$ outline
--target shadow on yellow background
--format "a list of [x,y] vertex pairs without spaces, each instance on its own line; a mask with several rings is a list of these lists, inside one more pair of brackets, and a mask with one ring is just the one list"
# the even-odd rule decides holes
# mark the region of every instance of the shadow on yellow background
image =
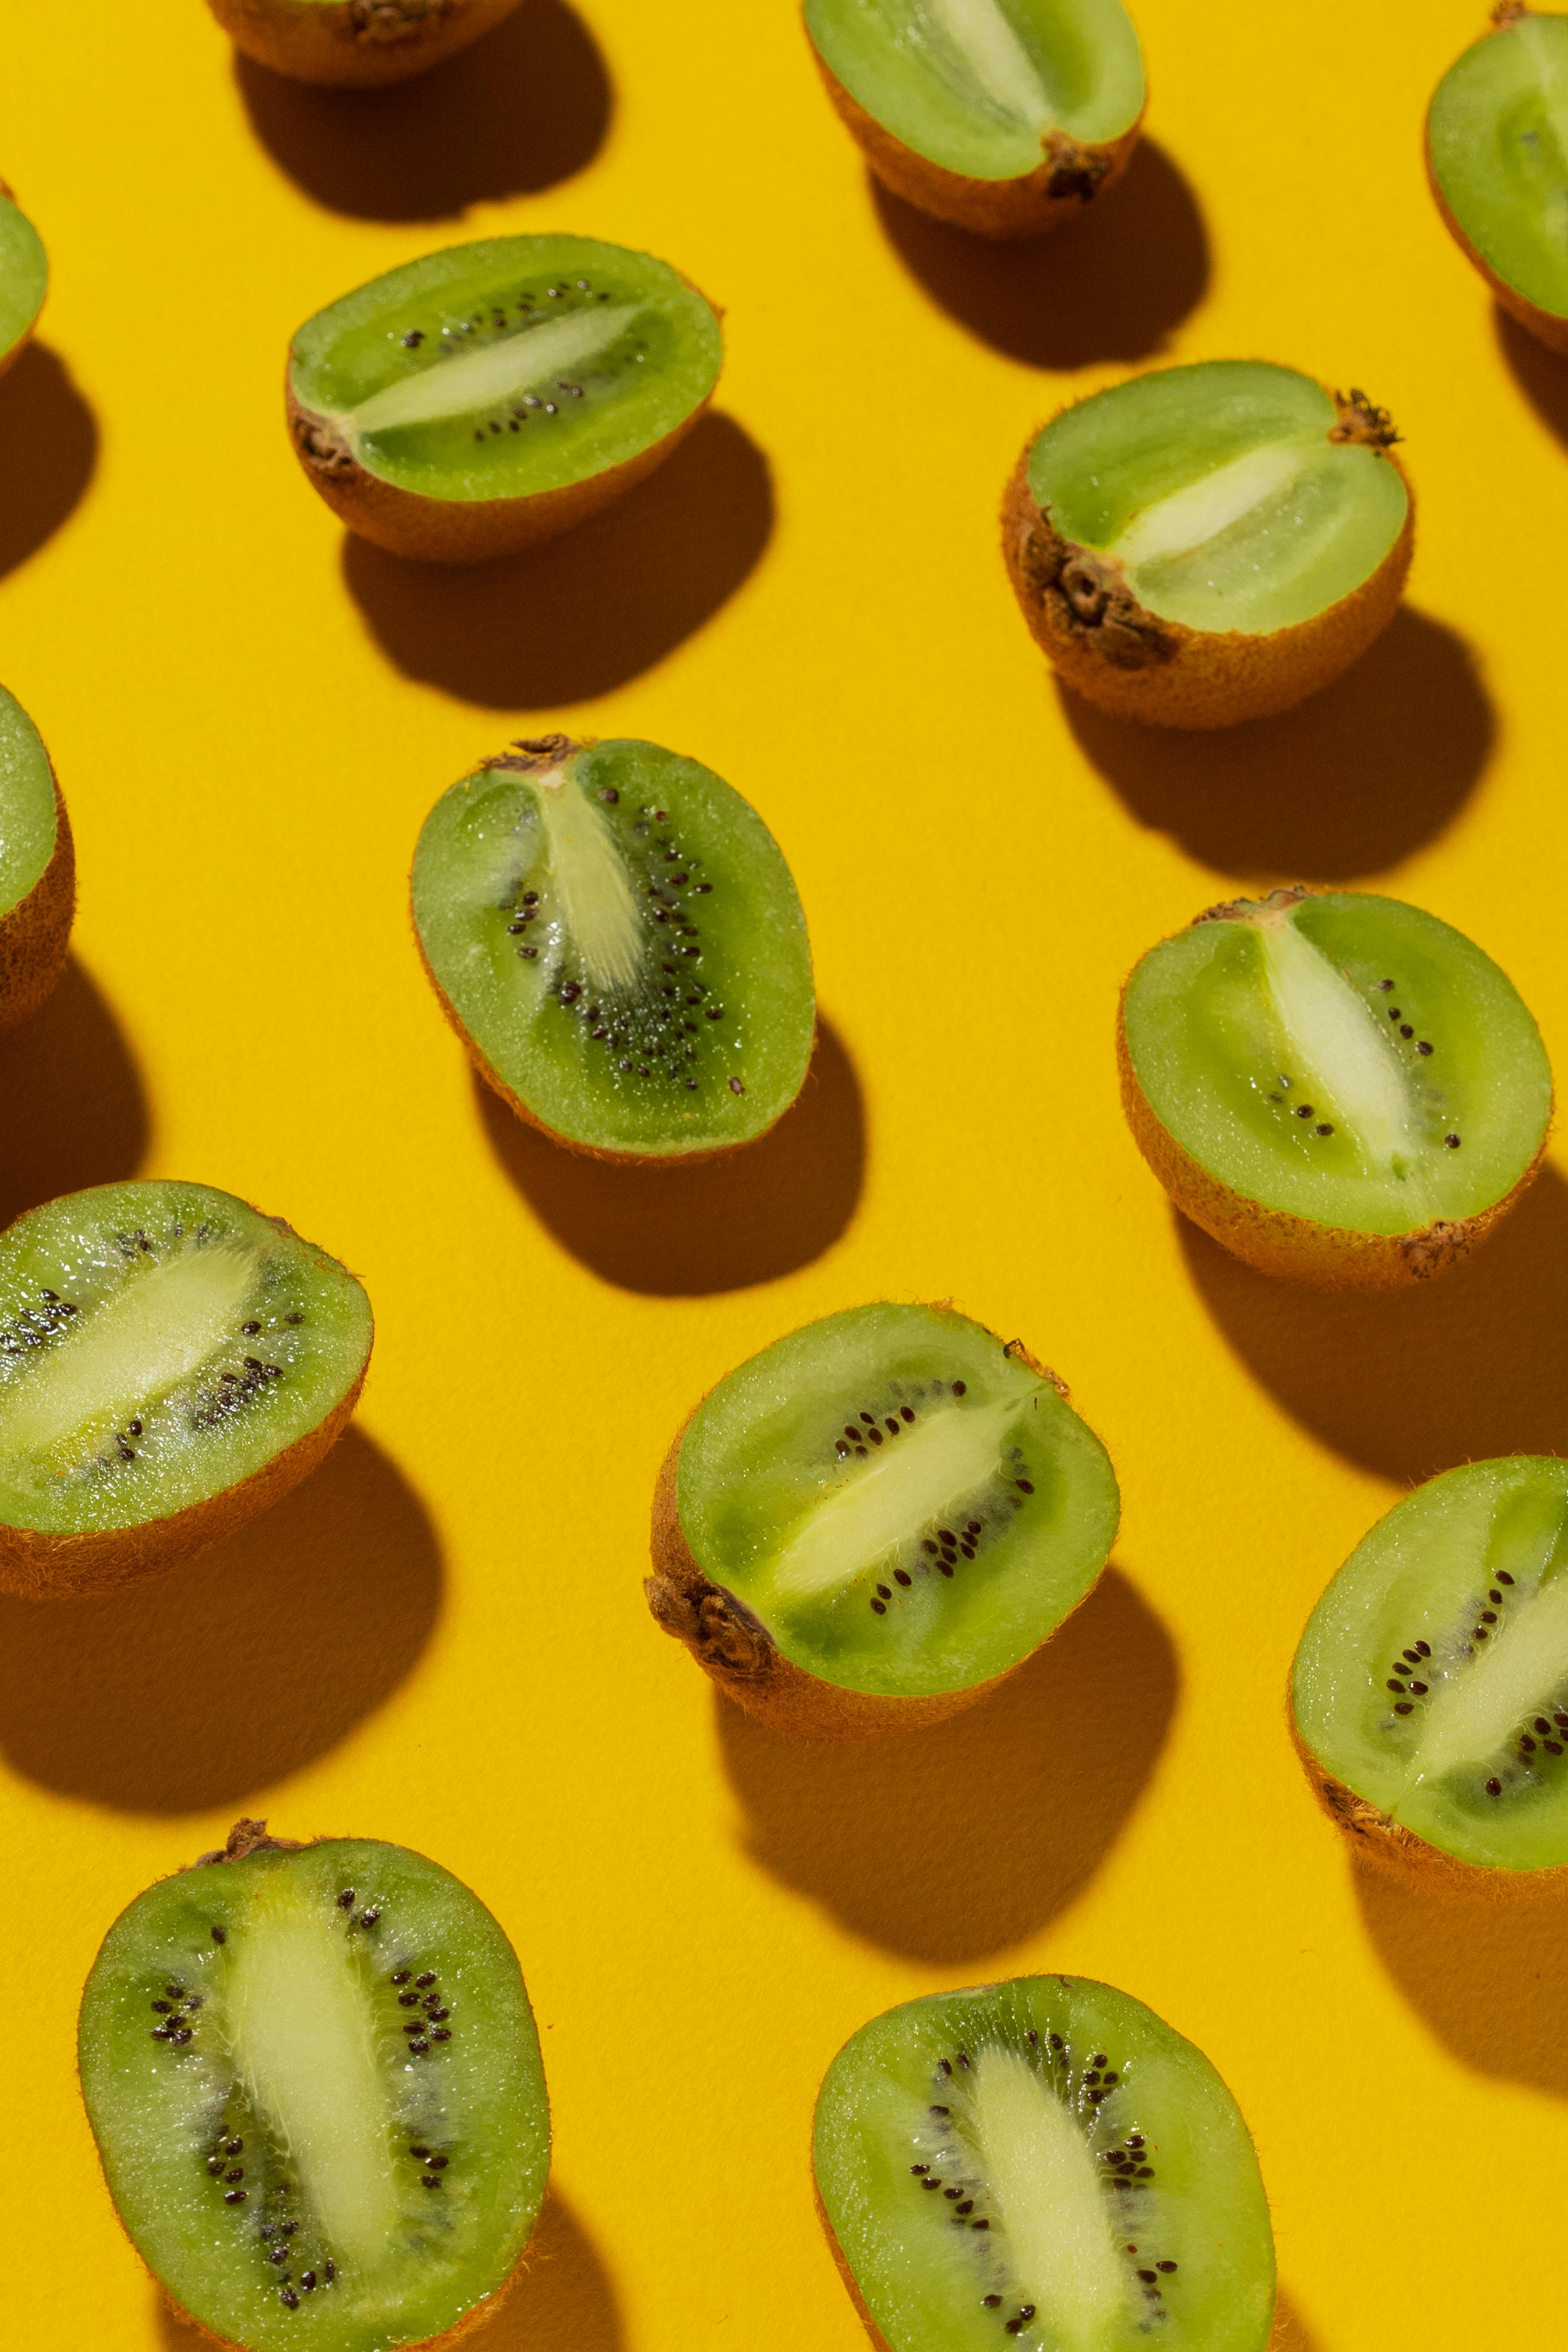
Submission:
[[37,1014],[16,1030],[0,1036],[0,1102],[8,1107],[0,1127],[0,1228],[24,1212],[63,1193],[134,1175],[149,1141],[149,1117],[142,1082],[115,1016],[94,982],[72,955],[54,992]]
[[1321,2340],[1309,2329],[1300,2311],[1288,2293],[1282,2289],[1279,2294],[1274,2331],[1269,2352],[1321,2352]]
[[46,343],[31,342],[0,381],[0,578],[33,555],[74,510],[92,478],[98,453],[98,428],[92,411],[74,383],[65,362]]
[[1494,323],[1501,353],[1516,383],[1541,420],[1566,448],[1568,445],[1568,360],[1550,351],[1499,305],[1494,305]]

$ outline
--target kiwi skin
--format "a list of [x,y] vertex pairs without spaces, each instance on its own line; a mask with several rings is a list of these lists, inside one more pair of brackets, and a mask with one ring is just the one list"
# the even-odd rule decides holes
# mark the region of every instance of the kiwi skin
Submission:
[[[1451,236],[1506,311],[1549,349],[1568,356],[1568,318],[1541,310],[1497,273],[1480,251],[1475,247],[1449,206],[1434,165],[1429,135],[1423,141],[1428,182],[1439,213]],[[1503,0],[1492,12],[1491,25],[1483,38],[1506,30],[1535,12],[1515,0]]]
[[263,66],[289,78],[321,86],[374,88],[406,79],[464,47],[512,12],[519,0],[208,0],[214,15],[238,48]]
[[[1349,595],[1325,612],[1267,635],[1200,630],[1157,616],[1137,603],[1111,560],[1060,538],[1036,500],[1029,483],[1029,459],[1037,433],[1026,444],[1005,493],[1002,513],[1003,549],[1008,574],[1030,632],[1069,688],[1113,717],[1185,730],[1209,730],[1279,714],[1331,683],[1363,654],[1394,617],[1405,587],[1415,545],[1415,495],[1391,445],[1394,436],[1386,414],[1355,393],[1335,396],[1342,418],[1334,436],[1378,447],[1405,480],[1410,499],[1402,532],[1375,571]],[[1061,584],[1069,569],[1078,575],[1069,591]]]
[[[1538,1174],[1544,1160],[1548,1136],[1509,1194],[1467,1220],[1442,1220],[1402,1234],[1368,1234],[1304,1219],[1249,1199],[1205,1169],[1166,1129],[1144,1094],[1134,1069],[1126,1028],[1126,982],[1119,1004],[1117,1050],[1123,1110],[1139,1149],[1177,1209],[1231,1253],[1263,1273],[1330,1292],[1396,1290],[1430,1280],[1460,1262],[1491,1233]],[[1315,893],[1313,886],[1297,885],[1270,894],[1268,904],[1289,905]],[[1197,921],[1226,919],[1245,901],[1230,901],[1204,911]]]
[[0,1033],[20,1024],[38,1010],[56,986],[66,961],[75,906],[75,849],[64,801],[55,780],[56,842],[48,865],[26,896],[0,919]]

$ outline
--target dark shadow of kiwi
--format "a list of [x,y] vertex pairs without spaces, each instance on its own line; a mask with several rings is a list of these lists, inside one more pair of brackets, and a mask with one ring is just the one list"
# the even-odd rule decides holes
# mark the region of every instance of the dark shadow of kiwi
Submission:
[[1142,824],[1172,836],[1190,856],[1220,872],[1255,882],[1304,879],[1340,882],[1382,873],[1436,837],[1457,814],[1484,772],[1496,738],[1496,715],[1468,646],[1446,625],[1405,605],[1373,646],[1343,677],[1295,709],[1274,719],[1203,733],[1146,727],[1110,718],[1058,683],[1063,710],[1084,754]]
[[1269,2346],[1269,2352],[1320,2352],[1320,2338],[1309,2328],[1293,2299],[1283,2288],[1278,2294],[1274,2328]]
[[857,1936],[910,1959],[946,1966],[974,1965],[1038,1932],[1085,1886],[1138,1800],[1166,1738],[1178,1690],[1178,1663],[1168,1631],[1131,1581],[1114,1566],[1058,1635],[984,1701],[931,1730],[853,1747],[794,1739],[764,1727],[716,1692],[714,1704],[721,1756],[745,1816],[748,1853],[785,1885],[823,1905]]
[[162,1815],[198,1812],[244,1801],[330,1750],[387,1698],[415,1667],[438,1617],[443,1582],[438,1544],[426,1509],[393,1463],[363,1432],[353,1426],[318,1470],[269,1514],[165,1578],[99,1598],[46,1605],[0,1597],[0,1749],[17,1773],[59,1793],[128,1812]]
[[1494,325],[1501,353],[1516,384],[1542,421],[1562,445],[1568,449],[1568,359],[1550,350],[1498,303],[1494,303]]
[[704,625],[741,586],[764,552],[773,526],[773,499],[767,460],[740,425],[726,415],[709,412],[654,476],[605,514],[555,542],[526,555],[465,569],[409,563],[346,535],[342,557],[345,583],[384,652],[404,674],[474,704],[508,710],[558,707],[605,694],[651,668]]
[[[1389,1478],[1415,1483],[1460,1463],[1511,1454],[1568,1454],[1568,1182],[1549,1164],[1492,1237],[1456,1270],[1408,1291],[1359,1296],[1316,1293],[1251,1270],[1184,1220],[1176,1221],[1190,1272],[1220,1330],[1254,1374],[1294,1418],[1342,1457]],[[1324,1561],[1324,1580],[1339,1564]]]
[[474,1093],[489,1140],[508,1176],[556,1240],[600,1277],[625,1289],[663,1297],[704,1296],[744,1287],[791,1274],[821,1256],[847,1228],[858,1201],[865,1170],[865,1115],[860,1086],[850,1057],[831,1024],[820,1018],[812,1066],[798,1100],[768,1135],[724,1158],[692,1166],[630,1166],[589,1160],[556,1145],[516,1117],[476,1074]]
[[1100,362],[1140,360],[1156,354],[1206,291],[1209,275],[1208,240],[1196,196],[1177,165],[1157,142],[1142,139],[1121,183],[1071,220],[1040,238],[999,244],[935,221],[870,181],[883,230],[902,262],[937,304],[971,333],[1007,356],[1047,370],[1068,371]]
[[91,978],[72,954],[51,996],[30,1020],[0,1037],[0,1226],[59,1194],[133,1176],[144,1157],[149,1139],[149,1116],[141,1078],[114,1014]]
[[89,488],[97,462],[99,434],[93,411],[76,386],[64,362],[47,344],[31,342],[0,380],[0,578],[34,554],[68,518]]
[[614,99],[602,55],[580,16],[562,0],[523,0],[523,5],[476,44],[407,82],[379,90],[331,90],[292,82],[236,51],[234,73],[254,131],[279,167],[314,201],[341,214],[392,223],[452,219],[474,204],[539,193],[584,170],[603,144]]

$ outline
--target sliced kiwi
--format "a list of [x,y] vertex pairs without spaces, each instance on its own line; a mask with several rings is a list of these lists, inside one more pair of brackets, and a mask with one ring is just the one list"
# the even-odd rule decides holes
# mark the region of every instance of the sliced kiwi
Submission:
[[67,814],[45,746],[19,702],[0,688],[0,1031],[15,1025],[35,1012],[55,986],[67,956],[75,901],[74,849]]
[[1069,686],[1113,715],[1174,727],[1216,728],[1288,709],[1342,673],[1393,618],[1408,569],[1414,535],[1411,493],[1392,447],[1398,437],[1388,416],[1359,391],[1333,394],[1297,371],[1260,362],[1215,362],[1152,372],[1064,409],[1026,448],[1007,490],[1003,520],[1005,556],[1030,630]]
[[1251,2139],[1233,2098],[1208,2059],[1135,1998],[1091,1979],[1051,1974],[924,1997],[887,2011],[856,2032],[830,2066],[816,2105],[814,2157],[820,2206],[850,2289],[887,2352],[1131,2352],[1153,2340],[1175,2352],[1261,2352],[1271,2337],[1276,2272],[1267,2202]]
[[48,263],[43,242],[4,182],[0,180],[0,373],[13,362],[32,334],[46,298],[48,281]]
[[1229,1249],[1261,1269],[1329,1288],[1386,1288],[1426,1279],[1463,1257],[1510,1208],[1538,1170],[1553,1107],[1551,1068],[1535,1023],[1504,972],[1464,935],[1421,909],[1376,895],[1291,888],[1215,907],[1142,957],[1124,989],[1119,1037],[1124,1107],[1141,1150],[1179,1208]]
[[337,1837],[305,1845],[268,1838],[264,1822],[238,1822],[225,1847],[139,1895],[109,1930],[86,1985],[79,2022],[80,2084],[110,2195],[132,2243],[174,2303],[220,2342],[258,2352],[381,2352],[442,2340],[507,2284],[527,2242],[544,2193],[550,2150],[549,2111],[537,2034],[518,1961],[501,1927],[475,1895],[438,1864],[394,1843]]
[[1549,346],[1568,353],[1568,15],[1538,12],[1508,0],[1493,11],[1493,29],[1467,50],[1438,84],[1426,128],[1428,171],[1440,210],[1454,236],[1509,311]]
[[751,805],[711,771],[650,743],[626,740],[580,743],[552,737],[526,740],[444,793],[423,827],[413,869],[413,914],[426,968],[444,1006],[484,1077],[519,1115],[574,1149],[614,1160],[688,1159],[728,1150],[765,1132],[797,1097],[811,1056],[816,1009],[805,923],[792,877],[774,839]]
[[1039,233],[1089,203],[1121,173],[1138,136],[1146,92],[1140,41],[1121,0],[805,0],[805,24],[830,96],[879,176],[894,193],[939,218],[985,235],[1010,236]]
[[1522,1456],[1470,1464],[1426,1482],[1378,1521],[1341,1569],[1310,1617],[1293,1665],[1292,1707],[1298,1742],[1310,1778],[1333,1816],[1373,1857],[1406,1869],[1480,1884],[1474,1874],[1562,1872],[1568,1855],[1568,1462]]
[[1118,1485],[1104,1446],[1071,1408],[1057,1377],[951,1307],[882,1303],[837,1313],[794,1331],[727,1375],[690,1416],[666,1458],[655,1501],[649,1603],[656,1617],[739,1704],[784,1728],[824,1738],[854,1738],[914,1728],[954,1713],[1036,1651],[1093,1587],[1108,1559],[1119,1520]]
[[309,320],[293,340],[287,379],[290,432],[307,477],[349,528],[397,555],[468,562],[531,547],[588,519],[656,468],[697,419],[715,389],[723,356],[719,316],[671,266],[648,255],[592,239],[553,234],[489,238],[442,250],[374,279]]
[[47,1599],[104,1588],[168,1566],[215,1542],[289,1491],[317,1465],[344,1427],[359,1393],[373,1339],[370,1306],[360,1283],[331,1256],[228,1193],[201,1185],[161,1180],[109,1185],[66,1196],[26,1214],[0,1235],[0,1589]]
[[208,0],[214,15],[241,50],[272,70],[300,80],[328,86],[378,87],[407,79],[466,46],[512,11],[519,0]]

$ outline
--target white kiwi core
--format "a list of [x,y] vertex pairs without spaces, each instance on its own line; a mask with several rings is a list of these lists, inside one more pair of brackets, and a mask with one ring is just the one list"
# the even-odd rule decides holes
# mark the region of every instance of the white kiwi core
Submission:
[[1491,1758],[1539,1706],[1542,1692],[1568,1678],[1568,1575],[1558,1575],[1525,1601],[1516,1601],[1495,1629],[1491,1640],[1461,1674],[1438,1680],[1427,1703],[1420,1742],[1411,1760],[1410,1785],[1440,1777],[1461,1764],[1479,1764]]
[[978,96],[1012,123],[1040,135],[1057,126],[1055,113],[1038,70],[996,0],[917,0],[913,12],[917,24],[922,24],[938,52],[963,80],[973,85]]
[[444,422],[482,413],[509,401],[547,390],[552,399],[560,389],[563,371],[583,371],[608,353],[639,313],[638,305],[619,304],[578,310],[437,362],[383,388],[338,420],[353,440],[384,431]]
[[1329,958],[1285,914],[1277,913],[1258,921],[1268,986],[1295,1090],[1311,1099],[1314,1110],[1353,1138],[1367,1171],[1412,1179],[1416,1166],[1413,1134],[1415,1108],[1405,1076],[1391,1042],[1356,990]]
[[1045,2340],[1067,2352],[1093,2352],[1127,2304],[1125,2268],[1115,2243],[1101,2178],[1079,2125],[1037,2073],[1016,2052],[994,2046],[982,2050],[976,2062],[972,2126],[1007,2243],[1010,2273],[1023,2298],[1037,2305]]
[[626,992],[635,986],[643,961],[643,930],[630,877],[610,831],[587,796],[569,785],[567,766],[562,765],[534,778],[552,879],[559,897],[563,928],[570,935],[589,980],[596,989]]

